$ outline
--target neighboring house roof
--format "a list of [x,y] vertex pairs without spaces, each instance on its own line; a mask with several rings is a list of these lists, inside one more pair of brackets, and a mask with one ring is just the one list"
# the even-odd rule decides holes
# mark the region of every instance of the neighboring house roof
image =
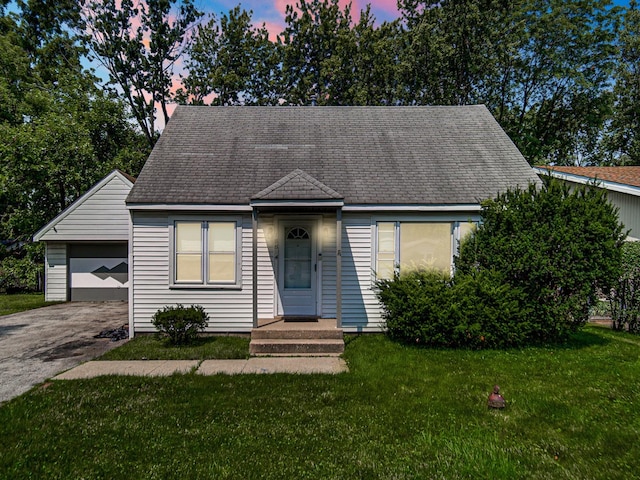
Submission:
[[558,166],[540,166],[533,169],[540,174],[550,174],[555,177],[570,182],[585,184],[594,182],[603,188],[610,190],[637,196],[640,196],[640,166],[586,167]]
[[178,106],[146,163],[127,200],[128,205],[248,205],[253,200],[314,199],[318,200],[343,199],[346,205],[447,205],[474,204],[507,189],[539,181],[532,169],[486,108],[482,105],[457,107],[218,107]]
[[[104,226],[108,227],[109,221],[113,220],[114,212],[109,208],[114,208],[102,198],[94,199],[96,194],[115,181],[122,182],[128,191],[134,184],[135,178],[116,169],[103,178],[70,205],[34,235],[34,241],[47,240],[57,241],[72,240],[77,240],[79,233],[86,240],[99,239],[110,240],[110,232],[102,232],[94,231],[89,223],[100,221],[100,215],[104,216]],[[125,206],[123,202],[124,198],[118,191],[116,195],[115,201],[121,203],[122,215],[126,214]],[[114,195],[110,193],[107,197],[112,199]],[[59,228],[62,226],[71,227],[66,229]],[[79,216],[76,220],[71,220],[75,216]],[[96,206],[102,207],[97,211]],[[58,232],[58,228],[65,231]],[[115,234],[114,239],[119,235]]]

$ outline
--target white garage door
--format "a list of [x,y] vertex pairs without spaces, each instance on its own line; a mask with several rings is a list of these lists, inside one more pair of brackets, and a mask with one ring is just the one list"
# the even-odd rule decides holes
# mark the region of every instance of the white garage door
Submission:
[[69,249],[69,279],[70,297],[71,301],[85,301],[128,300],[128,251],[126,243],[113,244],[70,244]]

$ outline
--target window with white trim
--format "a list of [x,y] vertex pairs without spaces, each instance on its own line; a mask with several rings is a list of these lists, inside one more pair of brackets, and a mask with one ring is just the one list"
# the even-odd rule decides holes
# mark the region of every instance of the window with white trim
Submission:
[[383,222],[377,222],[375,270],[377,279],[391,279],[396,269],[405,272],[420,269],[433,269],[450,272],[452,264],[452,246],[453,222]]
[[225,286],[237,286],[240,273],[238,260],[239,242],[239,229],[236,221],[206,221],[176,220],[173,224],[173,248],[174,252],[172,284],[178,286],[182,285]]

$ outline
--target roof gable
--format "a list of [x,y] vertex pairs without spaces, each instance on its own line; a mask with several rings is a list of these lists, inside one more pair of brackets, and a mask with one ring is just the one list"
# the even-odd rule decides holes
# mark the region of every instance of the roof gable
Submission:
[[[446,205],[475,204],[507,189],[540,181],[512,142],[484,106],[438,107],[216,107],[178,106],[146,163],[127,200],[129,207],[155,205],[249,205],[256,195],[288,196],[287,188],[296,185],[298,195],[327,195],[332,198],[334,191],[344,198],[344,205]],[[313,180],[303,176],[288,179],[287,187],[278,183],[298,168]],[[315,187],[305,193],[304,189],[311,185]]]
[[[87,223],[94,222],[100,222],[99,216],[94,209],[95,205],[103,204],[105,215],[116,221],[117,216],[122,217],[122,224],[127,213],[124,201],[134,184],[134,178],[118,170],[114,170],[83,194],[33,236],[34,241],[46,240],[61,241],[73,239],[79,241],[78,235],[82,235],[84,239],[91,239],[95,236],[100,237],[95,239],[109,240],[110,232],[97,232]],[[103,198],[97,198],[102,193],[107,193],[110,200],[109,204],[104,203]],[[57,230],[64,230],[64,226],[72,230],[77,230],[78,233],[64,232]],[[109,208],[120,210],[117,213]],[[123,236],[114,232],[114,236]],[[75,225],[81,225],[80,229]]]
[[287,175],[252,197],[252,199],[259,200],[334,200],[343,198],[339,193],[307,174],[300,169],[297,169]]

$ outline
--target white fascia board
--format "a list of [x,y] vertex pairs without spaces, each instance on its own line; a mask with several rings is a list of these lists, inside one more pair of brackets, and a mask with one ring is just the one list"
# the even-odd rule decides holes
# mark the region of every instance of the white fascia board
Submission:
[[379,212],[383,211],[396,212],[400,211],[407,212],[458,212],[481,211],[481,204],[456,204],[454,205],[351,205],[343,207],[343,211],[347,212],[352,211],[367,212],[371,212],[375,211]]
[[336,207],[334,208],[342,207],[345,203],[342,201],[325,201],[321,200],[315,201],[300,201],[296,200],[274,201],[261,201],[252,201],[251,204],[252,207],[318,207]]
[[545,175],[550,174],[555,178],[565,181],[581,184],[593,184],[597,187],[612,191],[623,193],[635,196],[640,196],[640,187],[633,186],[614,182],[606,181],[596,178],[555,171],[533,166],[534,171],[540,175]]
[[106,176],[92,187],[85,193],[79,197],[58,215],[47,224],[44,227],[34,234],[33,239],[34,242],[40,241],[42,237],[81,205],[89,198],[102,188],[115,177],[119,178],[124,183],[131,189],[133,187],[133,183],[125,176],[117,170],[114,170]]
[[192,205],[186,204],[147,204],[127,203],[126,208],[131,211],[188,211],[201,212],[203,211],[216,212],[222,211],[227,212],[251,212],[253,208],[249,205],[228,205],[206,204],[196,204]]

